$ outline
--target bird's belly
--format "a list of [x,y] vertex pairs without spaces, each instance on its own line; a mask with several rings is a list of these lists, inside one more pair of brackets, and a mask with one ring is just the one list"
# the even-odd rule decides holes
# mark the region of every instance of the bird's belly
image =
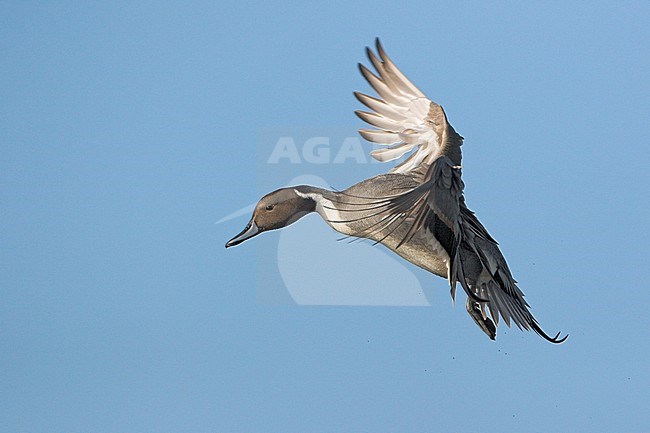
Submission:
[[444,278],[447,278],[449,257],[447,253],[439,242],[432,236],[422,236],[416,235],[413,239],[403,244],[398,249],[397,246],[402,237],[390,237],[381,243],[406,260],[427,271]]
[[447,278],[449,257],[446,251],[430,231],[424,230],[415,234],[410,240],[397,248],[397,246],[407,233],[409,226],[405,224],[399,227],[386,237],[388,229],[377,232],[370,230],[371,234],[368,237],[368,227],[372,228],[380,220],[376,217],[350,223],[344,223],[336,222],[346,219],[340,212],[333,210],[331,205],[327,206],[320,205],[317,209],[320,214],[331,227],[340,233],[350,236],[366,237],[379,242],[406,260],[440,277]]

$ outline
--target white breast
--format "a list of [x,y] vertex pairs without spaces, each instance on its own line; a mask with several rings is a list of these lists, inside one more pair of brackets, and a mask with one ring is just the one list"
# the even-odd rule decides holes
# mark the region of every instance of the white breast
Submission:
[[338,222],[339,221],[343,221],[351,218],[348,216],[343,216],[341,212],[338,211],[333,203],[319,194],[313,193],[302,193],[296,190],[294,190],[296,194],[304,198],[312,198],[316,203],[316,211],[328,225],[338,232],[347,235],[352,235],[354,233],[346,223]]

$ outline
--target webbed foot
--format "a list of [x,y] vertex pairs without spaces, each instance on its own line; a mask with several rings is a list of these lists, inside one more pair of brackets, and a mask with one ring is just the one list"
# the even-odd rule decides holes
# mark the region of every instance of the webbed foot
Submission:
[[466,302],[466,309],[469,314],[482,331],[492,340],[496,340],[496,327],[493,322],[485,313],[480,303],[468,298]]

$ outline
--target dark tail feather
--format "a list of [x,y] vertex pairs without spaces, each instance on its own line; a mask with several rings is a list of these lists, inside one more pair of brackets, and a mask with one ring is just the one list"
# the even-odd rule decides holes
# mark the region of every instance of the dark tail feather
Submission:
[[562,343],[568,338],[568,334],[563,337],[564,338],[558,339],[559,335],[560,337],[560,332],[557,333],[555,337],[552,338],[543,331],[535,321],[531,321],[530,325],[535,332],[543,338],[548,341],[555,344],[559,344]]

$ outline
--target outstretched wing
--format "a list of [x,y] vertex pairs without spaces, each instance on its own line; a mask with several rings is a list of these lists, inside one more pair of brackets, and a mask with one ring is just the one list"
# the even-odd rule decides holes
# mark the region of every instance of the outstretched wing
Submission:
[[443,154],[448,156],[455,165],[461,165],[461,151],[462,139],[448,123],[443,108],[430,100],[410,82],[388,57],[378,39],[376,41],[377,56],[367,47],[367,55],[376,72],[376,75],[360,63],[360,71],[377,94],[379,99],[355,91],[356,98],[373,112],[359,111],[355,112],[360,118],[375,128],[359,130],[360,134],[367,140],[386,147],[371,151],[371,156],[382,162],[395,160],[412,151],[411,156],[389,171],[400,173],[410,172],[432,164],[437,157]]
[[[461,146],[464,140],[449,123],[441,106],[431,101],[404,76],[386,54],[378,39],[376,45],[378,56],[367,48],[368,58],[376,71],[376,75],[360,64],[360,71],[380,98],[355,93],[356,98],[374,112],[356,111],[359,117],[376,128],[358,131],[365,139],[386,147],[370,152],[378,161],[392,161],[412,152],[410,156],[393,168],[391,172],[412,174],[417,183],[416,187],[399,194],[377,198],[369,198],[357,211],[367,210],[382,218],[360,235],[375,238],[377,233],[381,233],[380,242],[392,235],[405,222],[408,228],[396,248],[411,240],[418,232],[429,231],[448,253],[448,281],[454,298],[456,283],[460,283],[467,295],[476,301],[487,304],[490,314],[497,324],[501,316],[509,327],[511,319],[519,328],[531,329],[551,342],[560,343],[567,337],[559,339],[559,334],[552,338],[545,334],[531,313],[522,293],[511,274],[496,242],[464,203],[463,190],[464,186],[461,176]],[[469,267],[472,275],[467,279],[464,265],[474,263]]]

